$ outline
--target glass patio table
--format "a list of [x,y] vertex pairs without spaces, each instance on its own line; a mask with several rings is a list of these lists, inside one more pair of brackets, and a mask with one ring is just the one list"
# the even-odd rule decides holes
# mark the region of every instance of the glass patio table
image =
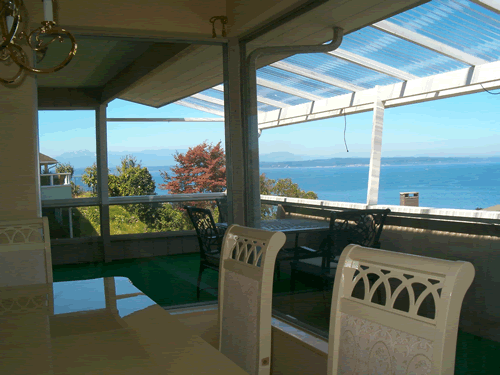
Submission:
[[134,286],[126,277],[110,277],[97,279],[13,287],[0,287],[0,374],[46,374],[57,375],[92,374],[121,375],[134,374],[227,374],[242,375],[246,372],[172,316]]
[[[324,220],[302,219],[274,219],[272,220],[265,220],[261,222],[261,228],[272,231],[280,231],[288,235],[294,235],[294,241],[295,243],[293,248],[284,248],[278,253],[277,262],[281,261],[296,260],[317,257],[317,251],[304,246],[299,246],[299,235],[306,233],[326,233],[329,229],[329,221]],[[278,268],[278,279],[279,277],[279,266]]]
[[[288,261],[318,257],[317,251],[304,246],[299,246],[299,238],[301,234],[308,233],[326,233],[329,229],[329,220],[299,219],[283,219],[261,220],[261,229],[272,231],[280,231],[288,235],[294,236],[294,248],[284,248],[279,251],[276,261],[276,270],[278,279],[280,279],[280,262],[284,261]],[[219,223],[216,224],[222,237],[227,227],[227,223]]]

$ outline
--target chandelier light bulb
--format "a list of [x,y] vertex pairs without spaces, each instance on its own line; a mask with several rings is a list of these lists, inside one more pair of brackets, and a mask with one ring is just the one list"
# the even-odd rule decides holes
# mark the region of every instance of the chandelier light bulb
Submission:
[[7,31],[9,34],[13,26],[14,21],[14,17],[13,17],[9,15],[9,16],[6,17]]
[[45,21],[49,21],[52,22],[54,21],[53,16],[53,7],[52,0],[43,0],[44,18]]

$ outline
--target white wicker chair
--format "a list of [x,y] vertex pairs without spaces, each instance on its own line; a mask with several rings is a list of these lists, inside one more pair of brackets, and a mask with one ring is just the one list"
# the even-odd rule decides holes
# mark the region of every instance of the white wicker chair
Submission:
[[350,245],[343,250],[336,273],[332,302],[329,341],[328,374],[375,374],[452,375],[454,371],[456,344],[460,311],[464,296],[471,284],[475,273],[473,265],[468,262],[443,260]]
[[264,375],[270,373],[271,339],[272,287],[275,262],[277,254],[284,244],[286,239],[285,235],[280,232],[273,232],[233,225],[227,229],[223,242],[219,275],[219,350],[251,375]]
[[0,221],[0,286],[12,286],[34,284],[49,283],[53,283],[50,241],[48,219],[46,217],[34,219],[13,221]]

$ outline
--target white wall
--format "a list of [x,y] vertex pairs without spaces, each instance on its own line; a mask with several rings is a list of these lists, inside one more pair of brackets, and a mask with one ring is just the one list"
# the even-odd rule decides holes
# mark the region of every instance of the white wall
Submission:
[[[36,78],[32,76],[26,76],[24,81],[16,87],[10,87],[0,84],[0,220],[24,219],[40,216],[39,207],[38,148],[38,136],[37,93]],[[5,68],[3,64],[0,73],[5,78],[15,74],[14,70]]]

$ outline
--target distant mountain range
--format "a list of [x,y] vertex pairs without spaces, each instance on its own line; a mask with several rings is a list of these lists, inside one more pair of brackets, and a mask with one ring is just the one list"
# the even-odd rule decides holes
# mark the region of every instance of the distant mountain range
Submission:
[[[260,155],[260,166],[266,168],[320,167],[350,166],[363,165],[369,165],[369,158],[321,158],[317,156],[299,155],[288,152],[272,152],[272,153]],[[160,150],[150,150],[134,151],[112,152],[108,152],[108,164],[110,168],[116,167],[124,156],[129,155],[133,155],[142,165],[147,167],[160,166],[171,166],[176,164],[173,155],[178,151],[182,153],[187,149],[172,150],[174,149],[162,149]],[[434,164],[441,163],[487,162],[500,162],[500,157],[390,157],[386,158],[382,157],[382,165]],[[61,163],[71,163],[75,169],[85,168],[92,165],[96,161],[96,157],[95,153],[87,150],[64,153],[54,158]]]
[[[370,162],[370,158],[332,158],[328,159],[323,159],[296,161],[270,162],[260,162],[260,167],[267,168],[286,168],[309,167],[325,167],[360,166],[368,166]],[[390,157],[386,158],[382,157],[381,164],[384,165],[400,165],[423,164],[440,164],[486,162],[500,162],[500,157]]]
[[[125,151],[121,152],[108,152],[108,164],[110,168],[113,168],[120,164],[122,158],[127,155],[133,155],[144,166],[166,166],[175,164],[174,154],[178,151],[182,153],[188,150],[183,149],[176,150],[168,149],[162,149],[160,150]],[[66,152],[54,158],[61,163],[70,163],[75,168],[85,168],[90,166],[96,162],[96,153],[86,150],[79,150],[81,151],[70,152]]]

